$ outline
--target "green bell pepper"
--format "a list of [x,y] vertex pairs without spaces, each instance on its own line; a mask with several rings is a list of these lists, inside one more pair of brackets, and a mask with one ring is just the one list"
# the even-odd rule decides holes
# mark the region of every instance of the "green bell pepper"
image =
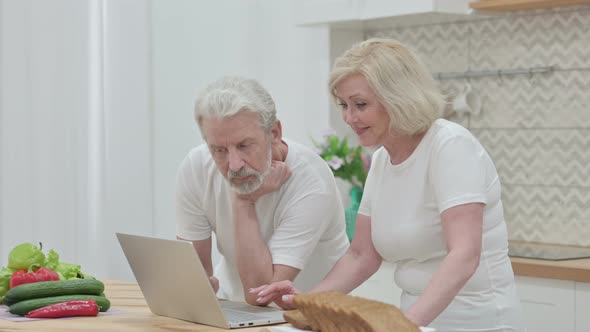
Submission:
[[22,270],[20,269],[28,270],[30,266],[36,264],[40,266],[44,263],[45,259],[45,255],[42,251],[42,245],[40,242],[38,247],[31,243],[22,243],[13,248],[9,255],[8,264],[8,268],[15,270]]

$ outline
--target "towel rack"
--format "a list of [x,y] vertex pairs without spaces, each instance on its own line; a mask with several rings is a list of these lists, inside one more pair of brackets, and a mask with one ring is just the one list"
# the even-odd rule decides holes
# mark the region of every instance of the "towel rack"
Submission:
[[445,73],[437,73],[433,74],[434,78],[439,80],[443,79],[466,78],[470,78],[491,76],[495,76],[500,78],[504,76],[513,75],[531,75],[539,73],[545,73],[552,72],[555,70],[554,66],[550,66],[546,67],[533,67],[525,69],[512,69],[504,70],[482,71],[451,72]]

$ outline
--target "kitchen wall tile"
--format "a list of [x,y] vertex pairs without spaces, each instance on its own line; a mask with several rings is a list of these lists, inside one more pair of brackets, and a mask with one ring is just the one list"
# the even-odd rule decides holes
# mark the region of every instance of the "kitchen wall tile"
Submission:
[[477,128],[590,128],[590,76],[588,71],[567,71],[530,75],[509,76],[499,79],[495,77],[490,77],[472,80],[473,89],[482,97],[482,112],[478,115],[472,116],[471,127]]
[[497,170],[501,177],[502,183],[511,184],[527,185],[583,187],[590,190],[590,129],[536,129],[524,130],[502,129],[473,129],[472,131],[488,151],[495,162]]
[[524,68],[539,66],[555,66],[562,68],[589,67],[590,63],[589,49],[590,45],[590,18],[589,9],[571,12],[551,13],[500,18],[469,23],[469,33],[471,46],[470,59],[471,70],[488,70]]
[[502,193],[505,215],[511,240],[516,240],[569,245],[590,246],[590,202],[590,189],[586,188],[572,187],[528,186],[504,184]]
[[401,28],[382,31],[370,32],[366,37],[382,37],[393,38],[413,48],[433,73],[438,72],[463,72],[467,70],[468,66],[468,28],[466,23],[455,23],[457,24],[429,25],[406,28]]

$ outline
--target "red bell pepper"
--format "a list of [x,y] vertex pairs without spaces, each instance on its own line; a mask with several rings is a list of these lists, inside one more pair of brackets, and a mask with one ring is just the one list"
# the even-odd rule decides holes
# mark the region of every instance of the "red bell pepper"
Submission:
[[55,271],[48,269],[44,267],[41,267],[35,271],[29,272],[25,270],[19,270],[13,273],[10,279],[9,285],[10,289],[22,284],[38,282],[47,281],[55,281],[59,280],[59,275]]
[[56,318],[80,316],[98,316],[99,308],[94,300],[72,300],[58,303],[42,307],[29,312],[25,317],[30,318]]

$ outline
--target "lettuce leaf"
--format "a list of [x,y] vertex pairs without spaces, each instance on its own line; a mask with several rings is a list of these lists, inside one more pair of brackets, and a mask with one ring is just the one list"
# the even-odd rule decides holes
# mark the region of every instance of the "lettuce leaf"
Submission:
[[81,267],[80,265],[63,262],[59,262],[59,263],[54,271],[55,271],[59,274],[60,274],[66,279],[78,278],[77,277],[79,272],[81,272]]
[[59,264],[59,254],[52,249],[51,249],[47,255],[43,264],[43,266],[54,271],[56,271],[57,267]]
[[9,282],[10,278],[15,271],[7,267],[3,267],[0,271],[0,303],[1,305],[4,294],[9,290]]

